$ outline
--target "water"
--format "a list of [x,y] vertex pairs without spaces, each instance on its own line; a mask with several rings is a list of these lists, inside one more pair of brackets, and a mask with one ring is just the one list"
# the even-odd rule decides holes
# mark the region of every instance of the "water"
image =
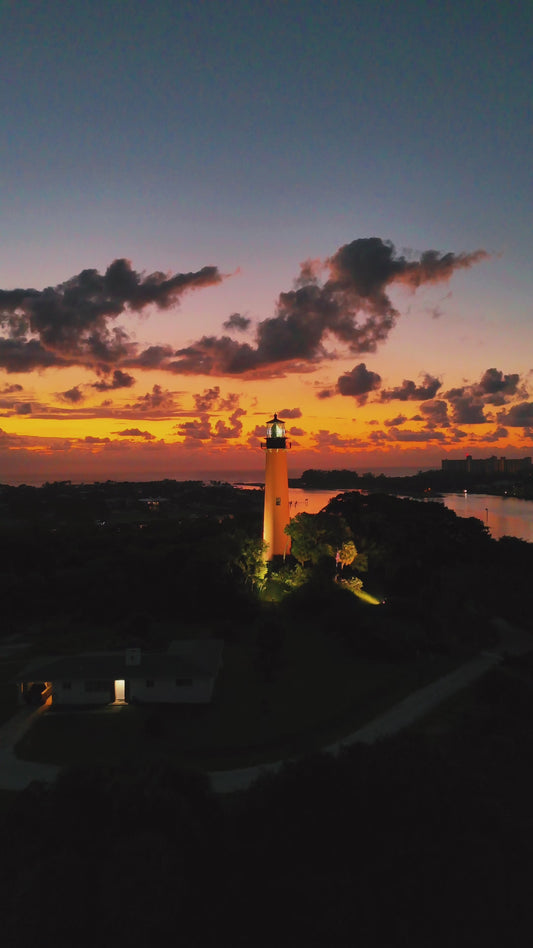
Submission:
[[[528,541],[533,543],[533,502],[512,497],[481,494],[465,494],[462,492],[443,495],[442,503],[460,517],[477,517],[488,527],[492,537],[498,539],[503,536],[511,536]],[[289,489],[289,497],[291,517],[302,512],[317,513],[324,508],[331,499],[344,491]]]
[[497,539],[503,536],[511,536],[528,541],[533,543],[533,501],[525,500],[512,497],[481,494],[468,494],[462,493],[444,494],[444,504],[458,515],[464,517],[477,517],[488,527],[492,536]]

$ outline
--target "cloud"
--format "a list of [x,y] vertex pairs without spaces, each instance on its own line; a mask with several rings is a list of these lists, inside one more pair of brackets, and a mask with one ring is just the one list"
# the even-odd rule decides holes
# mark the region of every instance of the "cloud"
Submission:
[[501,371],[494,368],[487,369],[478,383],[472,386],[472,393],[479,397],[484,397],[485,403],[499,405],[505,402],[506,397],[517,394],[521,377],[515,373],[506,375]]
[[[527,393],[525,388],[520,382],[520,377],[517,373],[506,374],[495,368],[489,368],[483,374],[478,382],[451,389],[442,395],[452,406],[452,421],[457,424],[477,424],[484,423],[490,420],[485,413],[485,406],[498,406],[507,404],[510,400],[517,396],[526,397]],[[504,413],[503,420],[507,418]]]
[[291,427],[288,432],[291,436],[296,437],[300,437],[305,435],[305,431],[302,429],[298,427]]
[[446,401],[438,399],[436,400],[430,400],[422,403],[420,410],[421,414],[429,427],[449,427],[448,408]]
[[404,379],[401,386],[387,390],[382,390],[380,394],[380,401],[385,402],[393,400],[405,401],[412,400],[421,400],[432,399],[443,383],[437,378],[425,372],[422,384],[418,385],[412,380]]
[[91,383],[93,388],[99,391],[107,391],[124,388],[128,388],[134,385],[136,380],[133,376],[119,369],[114,369],[111,380],[103,379],[95,383]]
[[390,419],[384,421],[384,427],[395,427],[399,425],[403,424],[407,421],[407,417],[403,415],[399,415],[394,418]]
[[206,389],[201,393],[193,395],[195,406],[195,410],[200,413],[217,410],[224,411],[229,411],[234,410],[238,407],[239,395],[235,393],[230,393],[225,397],[221,395],[219,385]]
[[196,420],[188,422],[184,422],[176,426],[177,433],[182,436],[188,441],[206,441],[211,439],[212,435],[210,423],[208,417],[205,416]]
[[154,435],[147,431],[142,431],[138,428],[130,428],[115,432],[113,433],[122,437],[139,438],[147,441],[156,439]]
[[[279,294],[275,315],[260,322],[256,331],[256,344],[239,343],[227,336],[204,336],[176,353],[177,359],[166,366],[170,371],[187,374],[228,375],[246,375],[257,378],[282,376],[288,372],[311,370],[320,361],[335,355],[327,346],[334,339],[353,353],[372,353],[387,339],[399,316],[386,293],[389,287],[403,283],[414,290],[423,284],[448,281],[456,269],[467,268],[487,257],[487,253],[481,250],[470,254],[442,254],[434,250],[424,251],[416,261],[397,254],[392,243],[375,237],[358,239],[342,247],[322,264],[313,261],[304,263],[293,290]],[[322,285],[318,281],[319,271],[325,272],[326,278]]]
[[359,438],[345,438],[336,433],[321,428],[317,433],[313,434],[313,439],[317,448],[352,448],[362,446]]
[[283,420],[288,419],[294,419],[302,417],[302,413],[300,408],[296,407],[291,409],[286,407],[277,413],[279,418]]
[[499,412],[498,419],[500,423],[504,423],[510,427],[529,427],[533,426],[533,402],[521,402],[510,407],[507,412]]
[[491,432],[482,436],[482,440],[486,442],[495,442],[509,437],[509,433],[505,427],[499,427]]
[[341,395],[354,397],[360,405],[365,404],[368,398],[368,394],[372,391],[376,390],[381,385],[381,377],[376,373],[367,369],[365,363],[360,363],[351,370],[338,378],[337,383],[337,390]]
[[251,323],[251,319],[238,313],[233,313],[223,324],[223,328],[229,330],[246,331],[249,327]]
[[79,387],[80,386],[74,386],[74,387],[66,391],[59,393],[59,397],[63,400],[76,404],[81,402],[84,400],[84,396]]
[[163,310],[176,305],[186,291],[219,283],[223,278],[216,267],[207,266],[196,272],[170,275],[158,272],[147,275],[133,271],[130,261],[122,258],[114,260],[103,275],[93,269],[87,269],[61,284],[40,291],[33,289],[0,290],[0,324],[6,333],[0,348],[0,364],[10,371],[24,371],[53,364],[114,364],[136,353],[135,346],[123,328],[108,325],[126,310],[141,312],[151,304]]
[[[52,367],[67,367],[73,364],[73,360],[64,357],[60,357],[45,349],[40,342],[34,339],[29,340],[18,338],[0,338],[0,367],[10,373],[24,373],[33,371],[37,369],[44,369]],[[0,313],[0,326],[3,320]]]
[[[446,441],[446,435],[442,432],[427,428],[419,430],[400,429],[392,427],[386,434],[387,440],[401,442],[418,442],[435,441],[442,442]],[[373,439],[376,432],[373,432],[369,437]]]
[[130,368],[138,368],[148,370],[160,368],[164,368],[166,363],[174,354],[174,350],[171,346],[165,345],[154,345],[148,347],[140,353],[124,361],[124,365]]
[[462,395],[455,395],[450,399],[452,406],[452,421],[456,424],[479,424],[486,423],[488,419],[486,417],[483,410],[483,404],[471,392],[466,392]]
[[1,395],[11,394],[23,391],[23,386],[15,383],[16,384],[6,384],[0,391]]
[[139,397],[133,405],[126,405],[125,408],[137,412],[158,414],[158,416],[172,414],[175,412],[176,407],[172,393],[162,388],[159,384],[155,384],[151,392]]
[[220,418],[216,423],[214,433],[215,440],[220,440],[235,439],[240,437],[242,432],[242,423],[240,419],[241,416],[246,415],[246,411],[238,407],[231,415],[229,420],[232,424],[226,425]]
[[16,414],[21,415],[32,414],[32,407],[31,403],[25,402],[27,403],[16,403],[15,410]]

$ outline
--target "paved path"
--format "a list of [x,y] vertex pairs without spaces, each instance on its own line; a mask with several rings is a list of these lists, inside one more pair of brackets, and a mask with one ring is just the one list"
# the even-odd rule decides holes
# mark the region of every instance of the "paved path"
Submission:
[[[483,653],[466,664],[426,686],[414,692],[388,710],[340,741],[323,748],[324,752],[334,755],[338,754],[342,748],[357,743],[373,743],[380,739],[397,733],[432,710],[445,700],[481,676],[500,661],[500,656],[494,653]],[[247,789],[257,778],[267,773],[274,773],[280,770],[284,761],[278,761],[271,764],[266,764],[240,770],[215,772],[210,774],[212,788],[215,792],[226,793]]]
[[[502,660],[504,654],[518,655],[531,651],[533,640],[530,633],[513,627],[503,619],[495,618],[492,623],[499,635],[499,643],[494,651],[485,651],[470,661],[432,683],[414,692],[388,710],[340,741],[323,748],[326,753],[338,754],[343,747],[358,743],[372,743],[380,739],[397,733],[428,713],[444,701],[479,678]],[[213,791],[220,793],[228,793],[246,789],[265,773],[276,773],[282,768],[284,760],[239,770],[214,772],[209,775]]]

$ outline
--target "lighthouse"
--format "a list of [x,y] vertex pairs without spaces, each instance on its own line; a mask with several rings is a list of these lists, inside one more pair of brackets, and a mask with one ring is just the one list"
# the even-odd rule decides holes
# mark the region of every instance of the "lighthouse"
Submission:
[[265,473],[263,540],[266,544],[265,559],[270,560],[275,555],[284,555],[290,552],[290,537],[283,532],[290,520],[287,461],[287,445],[285,427],[284,423],[274,413],[274,418],[267,422],[266,441],[262,446],[265,450],[266,458]]

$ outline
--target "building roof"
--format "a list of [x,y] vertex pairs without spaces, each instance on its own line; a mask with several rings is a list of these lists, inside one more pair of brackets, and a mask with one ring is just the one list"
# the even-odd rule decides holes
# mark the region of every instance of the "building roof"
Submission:
[[82,653],[77,655],[52,657],[35,661],[24,667],[17,676],[18,681],[37,680],[41,681],[68,680],[105,680],[138,679],[212,678],[216,676],[221,664],[223,641],[219,639],[174,641],[167,652],[149,652],[139,651],[139,662],[134,664],[126,661],[126,650],[107,652]]

